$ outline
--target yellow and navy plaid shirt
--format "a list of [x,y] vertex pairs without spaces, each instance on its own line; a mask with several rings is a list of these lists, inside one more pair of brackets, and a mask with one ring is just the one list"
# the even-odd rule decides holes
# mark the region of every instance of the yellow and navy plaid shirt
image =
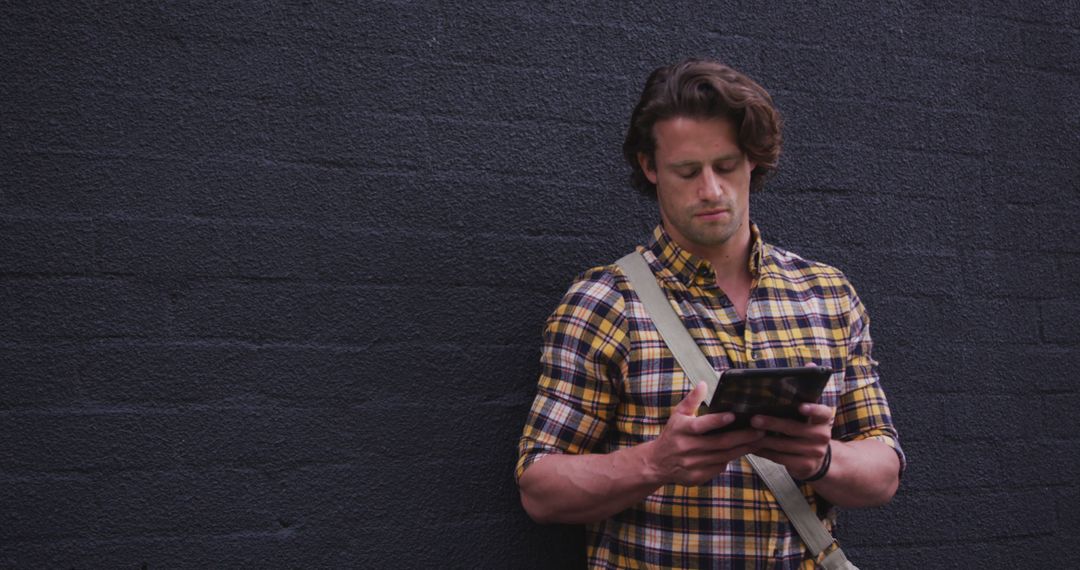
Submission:
[[[715,369],[800,366],[815,363],[835,369],[820,402],[837,408],[833,438],[846,441],[873,437],[894,448],[905,463],[872,355],[868,318],[855,291],[840,271],[761,242],[757,226],[752,227],[753,248],[749,263],[754,282],[744,323],[717,284],[710,263],[681,249],[659,225],[649,246],[640,248],[672,305]],[[546,324],[538,391],[519,443],[518,478],[535,461],[551,453],[606,453],[657,438],[674,408],[692,387],[617,265],[589,269],[572,285]],[[671,567],[676,568],[814,568],[814,561],[772,495],[744,458],[703,486],[665,485],[635,506],[611,518],[587,526],[589,565],[595,568]],[[801,490],[830,528],[835,519],[834,509],[804,484]]]

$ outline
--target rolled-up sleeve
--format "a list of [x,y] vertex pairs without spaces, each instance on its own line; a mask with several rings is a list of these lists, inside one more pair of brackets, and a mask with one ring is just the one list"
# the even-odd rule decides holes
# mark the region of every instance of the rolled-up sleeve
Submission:
[[613,275],[608,271],[594,270],[585,274],[572,285],[554,312],[547,320],[543,336],[541,369],[536,396],[530,410],[518,447],[519,456],[514,474],[518,480],[531,464],[546,455],[554,453],[582,454],[590,452],[605,438],[618,404],[618,387],[625,372],[625,360],[630,347],[624,314],[625,302],[620,292],[616,289]]
[[870,321],[863,305],[852,287],[848,283],[849,301],[848,352],[844,376],[844,389],[839,399],[833,436],[841,441],[851,441],[865,439],[877,439],[895,450],[899,458],[902,472],[906,467],[906,457],[901,447],[897,431],[894,426],[889,405],[879,379],[878,364],[872,357],[872,340],[870,334]]

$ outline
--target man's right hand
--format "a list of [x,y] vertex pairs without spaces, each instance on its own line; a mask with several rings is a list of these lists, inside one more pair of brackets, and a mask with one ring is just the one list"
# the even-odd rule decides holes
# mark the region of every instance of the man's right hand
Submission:
[[696,416],[696,412],[706,397],[707,386],[700,382],[675,408],[658,438],[643,445],[643,457],[658,485],[673,483],[692,486],[704,484],[726,470],[728,463],[746,454],[755,452],[766,432],[753,429],[745,429],[716,434],[709,433],[734,421],[734,415],[728,412]]
[[748,429],[716,434],[709,433],[734,421],[732,414],[724,413],[696,417],[696,411],[705,398],[706,386],[700,384],[678,404],[657,439],[605,454],[589,453],[575,455],[555,453],[543,456],[528,467],[519,480],[522,504],[531,517],[538,522],[549,523],[581,524],[604,520],[642,501],[663,485],[674,483],[691,486],[704,484],[725,471],[729,462],[757,450],[764,435],[764,431]]

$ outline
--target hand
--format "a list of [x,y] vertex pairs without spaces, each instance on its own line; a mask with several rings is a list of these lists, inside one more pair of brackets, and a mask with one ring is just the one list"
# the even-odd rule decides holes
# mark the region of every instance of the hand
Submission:
[[645,451],[644,459],[660,484],[675,483],[686,485],[701,485],[725,471],[729,462],[757,449],[758,443],[764,436],[764,431],[752,429],[735,430],[719,434],[708,434],[734,421],[734,415],[730,413],[710,414],[698,417],[696,411],[705,398],[707,386],[701,382],[677,405],[659,437],[644,445]]
[[756,454],[785,466],[792,477],[796,479],[805,479],[815,475],[822,466],[826,451],[831,441],[831,433],[835,415],[834,408],[818,404],[801,404],[799,410],[808,420],[802,421],[765,416],[754,416],[751,421],[751,425],[758,429],[772,432],[761,440],[760,447]]

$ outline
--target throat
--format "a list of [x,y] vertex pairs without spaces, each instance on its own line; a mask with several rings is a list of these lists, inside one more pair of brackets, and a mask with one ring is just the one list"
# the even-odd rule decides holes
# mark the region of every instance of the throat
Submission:
[[752,284],[752,279],[748,271],[744,275],[740,275],[734,278],[729,278],[725,279],[718,275],[717,278],[717,286],[725,295],[732,304],[740,320],[745,321]]

